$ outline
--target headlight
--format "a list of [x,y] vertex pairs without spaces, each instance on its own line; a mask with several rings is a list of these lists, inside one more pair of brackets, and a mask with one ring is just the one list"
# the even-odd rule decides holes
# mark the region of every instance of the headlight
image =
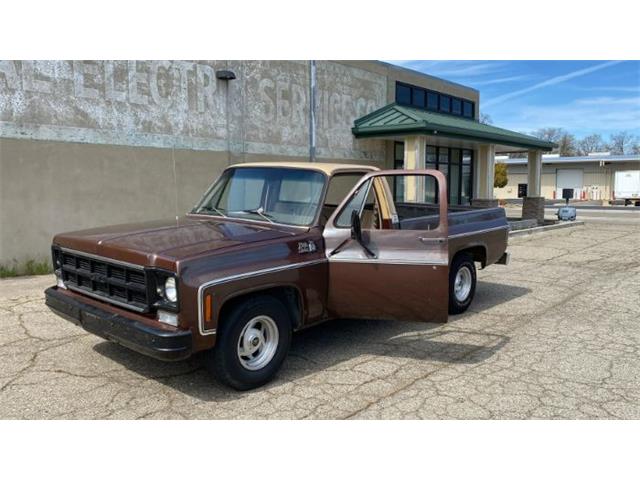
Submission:
[[164,287],[164,295],[167,300],[174,303],[177,301],[178,295],[176,285],[176,281],[174,277],[168,277],[165,282]]
[[178,288],[179,280],[175,273],[159,269],[151,269],[150,277],[152,278],[153,285],[155,289],[154,302],[155,307],[177,312],[179,308],[179,297]]

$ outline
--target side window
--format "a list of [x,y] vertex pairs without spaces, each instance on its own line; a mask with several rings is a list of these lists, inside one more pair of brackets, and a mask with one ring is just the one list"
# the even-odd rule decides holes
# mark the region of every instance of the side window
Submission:
[[[389,230],[393,229],[426,231],[436,229],[440,224],[440,208],[437,199],[439,191],[437,178],[429,175],[403,174],[401,175],[383,175],[377,176],[362,185],[345,206],[336,219],[335,226],[339,228],[349,228],[351,224],[351,215],[354,210],[360,215],[362,230],[373,229]],[[393,191],[402,185],[402,191]]]
[[[437,179],[430,175],[413,175],[409,174],[400,176],[405,189],[400,196],[394,193],[395,203],[394,201],[395,213],[397,216],[397,224],[393,227],[403,230],[432,230],[438,228],[440,221],[440,214],[438,200],[439,188]],[[389,185],[394,185],[390,180]]]
[[364,174],[364,172],[356,172],[352,173],[339,173],[333,176],[330,180],[321,213],[320,220],[320,225],[325,225],[329,218],[333,213],[339,204],[344,200],[347,195],[361,178]]
[[355,173],[340,173],[333,176],[330,181],[324,203],[325,206],[337,207],[360,179],[364,176],[365,172],[359,172]]

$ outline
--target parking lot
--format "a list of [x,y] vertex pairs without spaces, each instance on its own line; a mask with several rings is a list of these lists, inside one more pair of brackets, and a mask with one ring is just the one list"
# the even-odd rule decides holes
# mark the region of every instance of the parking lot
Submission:
[[38,419],[49,418],[210,418],[447,418],[482,419],[541,418],[640,418],[640,224],[588,223],[583,226],[510,239],[512,262],[508,267],[493,266],[479,273],[479,284],[471,310],[444,325],[372,321],[335,321],[295,335],[291,352],[277,380],[258,390],[239,393],[218,385],[203,369],[198,358],[178,363],[161,363],[102,340],[51,314],[43,303],[43,289],[53,283],[53,276],[0,280],[0,418]]

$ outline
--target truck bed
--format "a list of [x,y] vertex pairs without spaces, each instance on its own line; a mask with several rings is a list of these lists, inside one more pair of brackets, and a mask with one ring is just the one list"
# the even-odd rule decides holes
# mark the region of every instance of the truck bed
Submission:
[[[453,237],[492,229],[509,228],[504,209],[499,207],[491,208],[482,208],[462,206],[450,206],[448,210],[449,237]],[[435,204],[396,203],[396,208],[399,218],[400,229],[432,230],[437,227],[439,220],[438,210],[439,206]]]

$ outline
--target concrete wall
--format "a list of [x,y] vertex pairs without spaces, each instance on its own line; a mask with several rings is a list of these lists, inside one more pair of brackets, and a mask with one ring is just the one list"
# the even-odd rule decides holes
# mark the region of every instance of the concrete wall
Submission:
[[[48,255],[51,237],[56,232],[145,219],[173,217],[190,209],[207,187],[227,165],[238,162],[272,160],[309,160],[310,140],[310,70],[308,61],[0,61],[0,265]],[[318,161],[359,162],[389,168],[392,164],[392,141],[354,139],[350,131],[354,120],[394,100],[396,79],[479,101],[477,91],[430,76],[378,62],[341,62],[321,61],[317,63],[317,157]],[[238,78],[228,82],[215,79],[216,70],[232,70]]]
[[[606,200],[612,199],[615,175],[616,171],[640,169],[640,162],[613,162],[601,167],[598,162],[575,162],[577,163],[543,164],[541,182],[541,195],[549,199],[554,198],[554,193],[556,189],[556,170],[561,169],[583,169],[583,184],[591,198]],[[519,183],[527,183],[527,169],[526,165],[508,165],[508,185],[502,188],[494,188],[494,197],[500,199],[510,199],[517,198],[517,187]]]

